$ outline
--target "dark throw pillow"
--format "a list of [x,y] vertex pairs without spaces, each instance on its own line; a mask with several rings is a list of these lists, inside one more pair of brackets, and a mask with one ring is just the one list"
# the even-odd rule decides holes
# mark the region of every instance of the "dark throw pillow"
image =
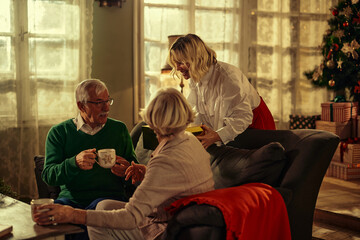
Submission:
[[258,182],[268,184],[274,187],[279,186],[281,177],[286,163],[285,151],[282,145],[277,142],[272,142],[258,149],[254,150],[240,149],[228,146],[220,146],[218,147],[214,145],[208,148],[208,151],[211,155],[211,165],[214,177],[215,185],[216,189],[240,185],[245,183]]

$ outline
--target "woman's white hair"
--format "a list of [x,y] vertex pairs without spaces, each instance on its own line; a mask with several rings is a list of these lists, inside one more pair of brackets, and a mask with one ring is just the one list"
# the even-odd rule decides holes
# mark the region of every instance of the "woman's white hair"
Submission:
[[76,89],[75,94],[76,102],[80,102],[85,103],[89,100],[89,90],[93,88],[95,88],[95,91],[97,95],[101,94],[103,91],[108,90],[105,83],[98,79],[86,79],[79,83]]
[[191,107],[183,95],[177,90],[173,88],[167,88],[163,89],[160,89],[153,98],[148,105],[140,114],[145,122],[160,136],[166,136],[173,135],[185,130],[189,123],[193,122],[194,117],[194,113]]

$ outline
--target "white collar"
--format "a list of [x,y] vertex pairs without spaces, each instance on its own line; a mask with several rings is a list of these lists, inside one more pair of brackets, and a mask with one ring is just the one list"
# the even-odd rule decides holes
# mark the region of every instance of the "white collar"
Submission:
[[80,113],[78,113],[77,117],[73,119],[74,124],[75,124],[78,132],[80,130],[90,135],[94,135],[102,129],[105,125],[106,124],[103,124],[94,128],[94,129],[89,125],[84,122],[83,118],[82,118]]
[[209,68],[208,72],[203,76],[198,84],[199,84],[198,86],[206,87],[208,84],[211,78],[212,74],[213,71],[216,63],[214,64],[212,64]]

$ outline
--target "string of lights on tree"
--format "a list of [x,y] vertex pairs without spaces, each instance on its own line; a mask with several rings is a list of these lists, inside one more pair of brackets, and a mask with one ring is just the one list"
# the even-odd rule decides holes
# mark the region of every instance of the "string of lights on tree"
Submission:
[[310,71],[305,72],[304,74],[315,86],[328,88],[336,91],[348,89],[351,97],[355,101],[360,101],[360,53],[360,4],[359,0],[343,0],[338,3],[338,5],[330,9],[333,16],[328,20],[329,28],[323,36],[323,41],[320,47],[323,57],[321,64]]

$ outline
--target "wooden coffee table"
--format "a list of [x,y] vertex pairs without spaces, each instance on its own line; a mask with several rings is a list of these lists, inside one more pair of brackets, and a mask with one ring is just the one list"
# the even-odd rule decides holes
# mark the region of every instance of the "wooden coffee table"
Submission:
[[52,226],[40,226],[33,222],[31,215],[31,210],[30,205],[7,196],[0,194],[0,225],[12,225],[12,234],[4,236],[0,240],[7,239],[5,240],[12,239],[10,240],[17,239],[64,239],[64,235],[67,234],[79,233],[84,231],[81,227],[71,224],[60,224]]

